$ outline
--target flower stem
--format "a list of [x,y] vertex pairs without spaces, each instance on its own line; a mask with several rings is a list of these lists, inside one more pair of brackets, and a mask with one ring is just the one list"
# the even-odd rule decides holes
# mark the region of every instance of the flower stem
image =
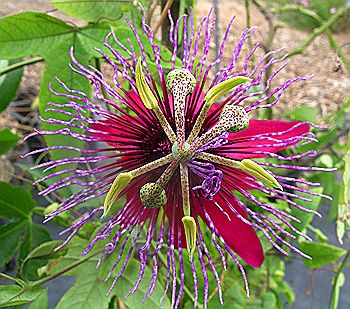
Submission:
[[[250,29],[251,27],[251,19],[250,8],[251,0],[245,0],[245,4],[246,18],[246,27]],[[248,42],[250,50],[254,49],[253,48],[253,45],[252,38],[250,35],[248,38]],[[253,68],[255,66],[255,62],[254,53],[251,58],[251,64]]]
[[209,111],[211,106],[210,104],[205,104],[205,102],[199,114],[191,132],[186,142],[189,144],[191,144],[195,139],[198,135],[201,129],[207,115]]
[[190,207],[189,187],[188,170],[188,169],[185,163],[181,163],[180,166],[181,190],[182,188],[182,204],[184,216],[191,216]]
[[183,159],[183,155],[182,154],[178,154],[172,161],[160,177],[156,182],[158,184],[162,187],[164,188],[169,181],[170,180]]
[[203,152],[196,154],[196,157],[200,159],[223,165],[230,167],[236,168],[240,168],[239,167],[241,163],[238,161],[220,156],[209,153]]
[[155,169],[165,165],[169,163],[173,160],[172,154],[170,154],[166,156],[149,163],[140,167],[129,172],[132,176],[134,178],[151,171]]
[[157,106],[153,108],[153,110],[163,129],[169,139],[171,144],[175,143],[176,139],[176,136],[174,132],[169,123],[160,109],[159,106]]

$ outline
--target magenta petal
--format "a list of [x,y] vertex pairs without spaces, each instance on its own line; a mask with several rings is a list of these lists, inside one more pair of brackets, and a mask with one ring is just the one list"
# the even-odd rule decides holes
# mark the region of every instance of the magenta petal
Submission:
[[[249,265],[253,267],[260,267],[264,260],[264,256],[261,244],[253,228],[240,220],[228,207],[225,200],[217,194],[215,197],[215,201],[221,206],[222,210],[221,210],[211,201],[204,198],[196,200],[196,209],[207,225],[210,225],[203,212],[202,208],[203,206],[210,217],[218,231],[230,248],[236,253]],[[242,216],[246,218],[245,213],[237,206],[235,208]],[[233,206],[235,206],[234,202],[231,200]],[[228,215],[231,220],[226,216]]]
[[[107,143],[111,146],[115,148],[119,147],[118,146],[118,139],[120,135],[121,137],[122,130],[118,128],[115,127],[115,122],[110,120],[101,120],[90,125],[90,128],[97,131],[91,134],[93,135],[93,136],[98,138],[102,141],[108,139]],[[100,134],[98,131],[102,132]],[[109,135],[105,134],[108,133]]]
[[[251,120],[247,129],[241,132],[233,134],[230,134],[228,144],[218,149],[216,153],[238,160],[250,158],[260,158],[268,156],[264,154],[254,153],[261,151],[275,153],[283,149],[296,144],[301,140],[296,140],[290,143],[286,146],[278,145],[271,146],[271,144],[278,144],[278,141],[272,141],[266,138],[257,139],[255,138],[262,134],[283,132],[288,130],[288,132],[277,135],[269,136],[272,138],[281,141],[283,141],[289,138],[297,137],[309,132],[310,128],[309,124],[301,124],[301,122],[292,122],[269,120]],[[267,145],[264,147],[260,146]]]

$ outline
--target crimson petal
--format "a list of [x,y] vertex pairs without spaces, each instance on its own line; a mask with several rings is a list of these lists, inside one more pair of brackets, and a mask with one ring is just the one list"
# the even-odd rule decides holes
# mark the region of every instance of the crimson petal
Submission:
[[[253,267],[260,267],[264,260],[264,255],[260,241],[252,227],[242,221],[231,211],[223,197],[222,197],[217,194],[214,199],[220,206],[222,210],[217,207],[214,202],[204,198],[200,198],[194,199],[196,209],[203,220],[209,227],[209,223],[204,214],[203,207],[210,217],[218,231],[225,241],[228,246],[235,252],[249,265]],[[245,218],[247,217],[242,209],[232,201],[231,204],[236,209],[239,214]]]
[[[251,120],[247,129],[238,133],[232,134],[228,137],[229,143],[217,149],[216,153],[238,160],[253,158],[262,158],[268,156],[267,154],[256,153],[259,152],[266,152],[275,153],[281,150],[294,145],[298,143],[300,140],[296,138],[294,142],[292,139],[288,145],[282,145],[278,142],[297,137],[309,132],[310,127],[307,123],[297,122],[290,122],[270,120]],[[272,141],[265,137],[265,139],[263,134],[280,133],[269,137],[279,141],[276,141]],[[261,139],[255,139],[260,136],[261,136]]]

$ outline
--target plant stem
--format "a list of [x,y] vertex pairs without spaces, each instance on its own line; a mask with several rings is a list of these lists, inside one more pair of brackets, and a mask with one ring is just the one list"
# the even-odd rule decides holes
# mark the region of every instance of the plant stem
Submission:
[[[22,290],[7,301],[10,301],[21,295],[31,288],[34,288],[43,284],[58,277],[63,274],[71,270],[89,260],[93,257],[97,255],[102,253],[105,249],[101,249],[93,254],[85,257],[72,264],[65,268],[45,278],[32,282],[31,281],[28,285],[24,286]],[[1,307],[2,303],[0,303]],[[12,277],[11,280],[13,280]]]
[[251,0],[253,4],[257,7],[260,12],[265,18],[267,21],[269,25],[269,28],[272,29],[273,23],[273,16],[271,12],[266,8],[257,0]]
[[[219,13],[218,0],[213,0],[214,13],[216,17],[215,30],[214,29],[215,45],[215,58],[218,59],[220,54],[220,24]],[[215,66],[215,72],[217,73],[220,69],[220,62],[218,62]]]
[[12,277],[7,275],[8,274],[2,273],[0,271],[0,276],[2,276],[2,277],[14,282],[20,285],[21,286],[23,286],[23,282],[24,283],[21,279],[15,278]]
[[197,0],[193,0],[192,3],[192,7],[194,18],[194,33],[198,32],[197,31],[197,2],[196,4]]
[[[250,29],[251,27],[251,21],[250,8],[251,0],[245,0],[245,4],[246,18],[246,27]],[[248,38],[248,42],[250,50],[254,47],[253,46],[252,38],[250,35]],[[254,53],[251,58],[251,64],[253,68],[255,66],[255,62]]]
[[[181,45],[183,43],[182,41],[184,37],[183,33],[184,29],[184,25],[185,21],[186,20],[182,19],[179,25],[178,36],[178,45]],[[185,14],[185,10],[187,9],[186,5],[185,0],[180,0],[179,9],[179,17]]]
[[[268,35],[268,36],[263,45],[263,48],[266,54],[272,50],[273,41],[278,27],[275,22],[275,18],[271,11],[266,7],[265,7],[257,0],[249,0],[257,7],[260,12],[265,18],[268,23],[269,28]],[[273,115],[272,108],[268,108],[270,109],[262,109],[260,117],[268,119],[272,119]],[[271,75],[272,71],[272,67],[270,65],[266,70],[264,76],[264,83],[265,85],[267,81]],[[272,56],[266,58],[265,63],[266,64],[270,61]],[[266,103],[271,103],[272,98],[266,101],[268,102]],[[268,90],[267,95],[269,92]]]
[[42,57],[36,57],[34,58],[18,62],[11,65],[1,70],[0,71],[0,76],[4,74],[8,73],[17,69],[25,66],[31,64],[38,62],[44,61],[44,58]]
[[[101,72],[101,67],[100,58],[96,57],[95,60],[95,66],[97,70]],[[99,84],[101,85],[102,95],[104,98],[108,100],[108,95],[105,89],[102,85],[103,84]],[[106,109],[109,111],[111,111],[111,106],[107,103],[105,103]]]
[[333,306],[335,306],[336,290],[336,284],[339,277],[342,272],[343,269],[346,263],[350,257],[350,250],[348,250],[348,251],[338,270],[334,279],[333,287],[332,288],[331,295],[330,299],[329,308],[336,308]]
[[168,13],[168,11],[171,7],[174,1],[175,0],[168,0],[165,6],[164,7],[159,20],[153,30],[154,34],[155,35],[158,31],[163,22],[166,17]]
[[341,48],[336,41],[332,33],[328,28],[326,31],[326,36],[327,34],[328,38],[331,48],[333,48],[337,53],[340,59],[341,59],[345,66],[349,74],[350,74],[350,62],[346,57],[344,53]]
[[97,255],[101,254],[104,250],[105,249],[101,249],[93,254],[85,257],[72,264],[65,268],[47,277],[33,282],[30,286],[31,287],[33,287],[44,284],[45,283],[56,278],[65,273],[86,262]]
[[341,7],[333,16],[323,23],[320,27],[316,28],[308,38],[298,47],[288,53],[288,57],[303,53],[308,46],[320,35],[326,31],[349,10],[349,8]]
[[[295,12],[311,18],[319,24],[320,27],[324,22],[325,22],[323,18],[316,13],[312,11],[301,6],[290,5],[286,5],[279,8],[272,12],[278,13],[281,14],[279,13]],[[337,53],[339,57],[343,62],[349,74],[350,74],[350,62],[346,57],[341,48],[336,41],[331,30],[328,28],[325,32],[328,38],[331,48],[334,49]]]

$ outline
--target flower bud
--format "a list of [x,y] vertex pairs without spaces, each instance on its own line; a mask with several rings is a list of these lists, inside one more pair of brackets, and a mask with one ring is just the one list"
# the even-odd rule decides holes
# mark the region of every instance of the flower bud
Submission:
[[140,192],[140,199],[144,207],[151,208],[159,208],[165,205],[167,201],[167,199],[165,191],[159,184],[155,183],[147,183],[141,187]]
[[283,190],[283,189],[279,183],[274,177],[258,164],[255,162],[249,159],[243,159],[238,167],[249,174],[253,175],[257,180],[259,180],[269,187],[277,188],[281,190]]
[[196,247],[196,234],[197,230],[196,223],[193,217],[189,216],[183,216],[182,220],[184,227],[185,232],[187,249],[189,256],[190,262],[193,258],[193,255],[195,251]]
[[205,104],[210,106],[215,102],[223,95],[227,93],[233,89],[235,87],[241,84],[246,82],[251,81],[251,79],[247,77],[243,76],[237,76],[232,78],[231,78],[220,83],[211,88],[207,93],[204,98]]
[[[52,212],[56,211],[58,208],[59,204],[55,202],[45,208],[44,213],[45,216],[49,215]],[[70,219],[70,214],[67,210],[56,215],[55,217],[61,219],[66,222]]]
[[136,86],[142,102],[148,110],[149,109],[154,109],[158,104],[156,97],[155,97],[150,88],[146,82],[143,72],[142,67],[142,62],[139,58],[136,67]]
[[108,192],[106,197],[104,201],[104,212],[101,218],[105,217],[110,211],[115,201],[123,189],[127,188],[126,187],[132,179],[133,178],[131,174],[129,173],[120,173],[115,179],[109,191]]
[[223,109],[220,115],[219,122],[220,124],[226,128],[224,131],[235,133],[245,130],[248,127],[249,123],[249,117],[247,113],[243,107],[235,105],[226,105]]

